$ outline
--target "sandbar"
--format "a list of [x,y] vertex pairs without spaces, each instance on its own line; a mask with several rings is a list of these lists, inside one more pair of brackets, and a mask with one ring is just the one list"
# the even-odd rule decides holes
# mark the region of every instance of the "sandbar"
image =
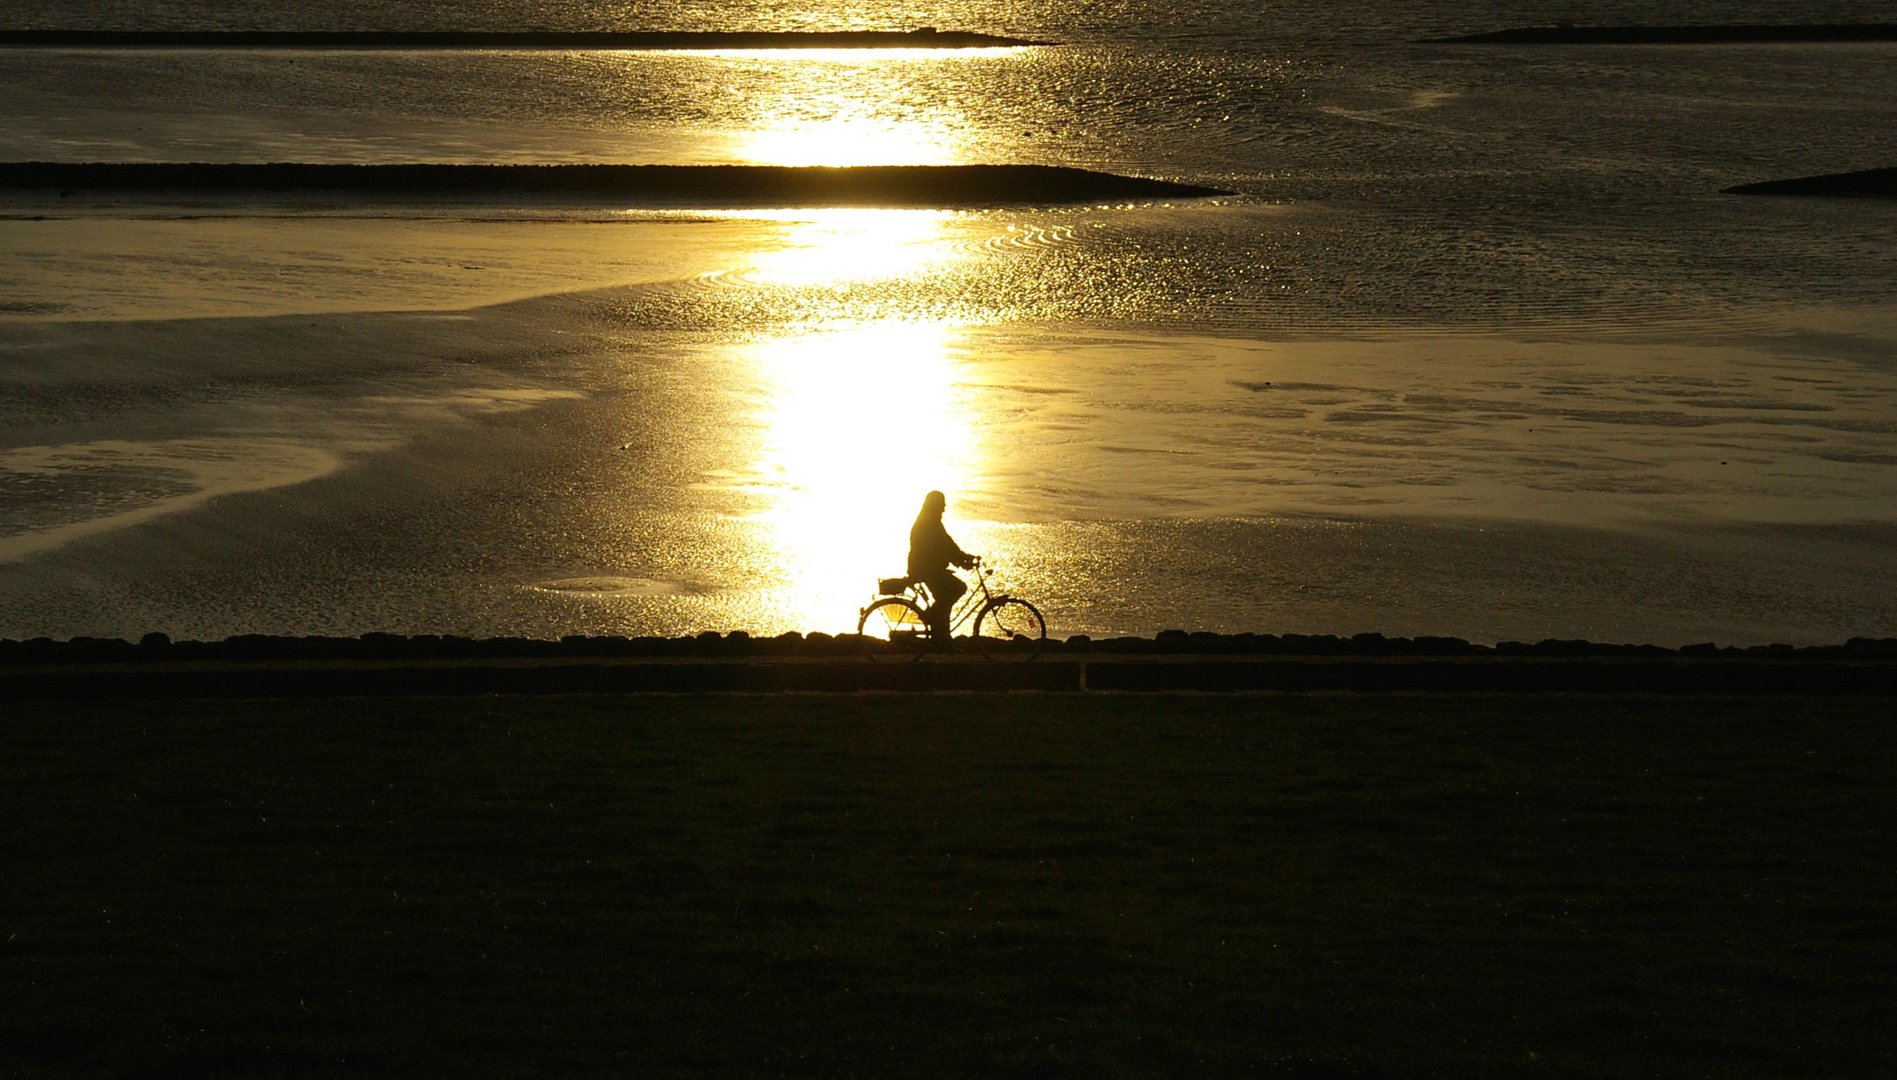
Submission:
[[295,163],[22,163],[0,163],[0,191],[132,195],[183,192],[225,195],[307,195],[350,198],[507,198],[524,196],[632,201],[697,206],[902,206],[1039,205],[1084,203],[1107,199],[1200,198],[1230,194],[1215,188],[1055,166],[1001,165],[820,167],[581,164],[539,165],[455,164],[346,165]]
[[518,32],[428,31],[125,31],[27,30],[0,32],[0,48],[254,49],[329,50],[395,49],[404,50],[668,50],[893,48],[959,49],[1033,46],[1054,43],[986,34],[924,28],[906,31],[766,32],[672,31],[595,32],[522,31]]
[[1877,198],[1897,198],[1897,167],[1891,167],[1742,184],[1723,190],[1728,194],[1824,197]]

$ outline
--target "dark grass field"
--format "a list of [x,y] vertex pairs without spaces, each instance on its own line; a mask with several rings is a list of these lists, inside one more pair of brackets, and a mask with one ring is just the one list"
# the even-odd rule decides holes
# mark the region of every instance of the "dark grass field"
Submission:
[[1879,1077],[1897,1071],[1897,872],[1892,861],[1897,745],[1886,700],[1801,698],[1011,695],[667,696],[7,704],[0,725],[0,1076],[748,1076]]

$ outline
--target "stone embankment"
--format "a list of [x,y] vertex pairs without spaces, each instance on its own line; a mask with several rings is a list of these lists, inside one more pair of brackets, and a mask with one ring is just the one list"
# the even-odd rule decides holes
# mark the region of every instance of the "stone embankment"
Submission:
[[1708,643],[1675,648],[1559,640],[1482,645],[1456,638],[1192,633],[1168,630],[1155,637],[1051,640],[1033,653],[986,659],[960,651],[919,657],[851,635],[714,633],[682,638],[575,636],[554,640],[370,633],[352,638],[244,635],[213,642],[175,641],[160,633],[140,639],[0,640],[0,699],[164,696],[186,698],[667,692],[795,692],[990,690],[1087,691],[1359,691],[1897,695],[1897,639],[1855,639],[1839,645],[1723,647]]

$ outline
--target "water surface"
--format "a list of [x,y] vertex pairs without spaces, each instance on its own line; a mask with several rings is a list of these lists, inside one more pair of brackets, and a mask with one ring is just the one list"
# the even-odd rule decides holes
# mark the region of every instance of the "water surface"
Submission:
[[[1897,109],[1890,45],[1467,50],[1408,44],[1416,37],[1546,20],[1494,6],[1199,6],[1160,28],[1139,8],[974,5],[912,17],[902,6],[826,20],[822,28],[926,26],[1062,37],[1065,48],[923,54],[19,52],[0,65],[0,158],[11,160],[593,161],[790,164],[1040,162],[1190,180],[1243,193],[1215,202],[1052,209],[708,212],[654,208],[15,200],[0,211],[0,634],[313,632],[628,633],[849,628],[875,577],[899,567],[908,519],[926,489],[948,490],[957,538],[996,557],[1062,634],[1197,629],[1748,642],[1897,634],[1897,611],[1866,585],[1895,571],[1893,212],[1888,204],[1719,196],[1732,182],[1873,166]],[[689,24],[661,5],[617,21],[583,5],[532,18],[500,3],[466,8],[104,7],[85,24],[174,28],[670,28]],[[1728,4],[1694,14],[1707,20],[1874,19],[1875,5]],[[693,29],[811,27],[813,10],[757,5],[700,11]],[[29,3],[19,25],[82,25]],[[1642,5],[1601,5],[1604,22],[1641,21]]]

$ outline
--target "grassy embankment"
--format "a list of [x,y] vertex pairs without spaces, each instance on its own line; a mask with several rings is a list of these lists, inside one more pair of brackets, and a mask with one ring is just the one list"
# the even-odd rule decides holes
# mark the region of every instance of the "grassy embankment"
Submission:
[[870,695],[11,704],[0,728],[0,1075],[751,1075],[1890,1076],[1897,878],[1890,859],[1897,749],[1885,702],[1780,698]]

